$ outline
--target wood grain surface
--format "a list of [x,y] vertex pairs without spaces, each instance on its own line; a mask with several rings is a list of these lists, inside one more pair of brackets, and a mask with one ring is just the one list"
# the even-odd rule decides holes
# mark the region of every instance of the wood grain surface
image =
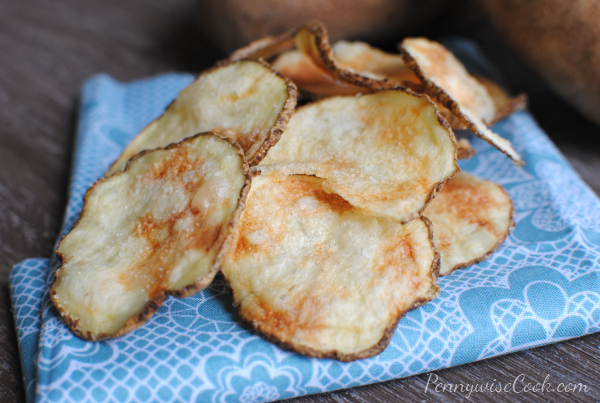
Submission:
[[[210,38],[202,38],[197,31],[193,0],[52,0],[3,0],[0,4],[0,252],[4,257],[0,263],[0,402],[23,402],[25,398],[8,289],[8,276],[12,266],[27,257],[50,256],[61,223],[66,195],[79,92],[82,82],[94,74],[104,72],[125,81],[171,71],[197,72],[213,64],[220,55],[209,48]],[[444,34],[457,34],[474,38],[515,89],[529,94],[531,112],[596,194],[600,194],[600,129],[592,125],[550,92],[549,88],[524,64],[468,2],[457,2],[440,20],[416,33],[434,38]],[[511,382],[518,374],[525,374],[527,381],[542,382],[547,375],[552,382],[580,382],[588,387],[588,393],[478,393],[470,398],[479,401],[600,401],[600,381],[597,376],[600,357],[600,335],[591,335],[582,338],[436,372],[439,380],[448,383]],[[302,402],[464,401],[466,393],[424,391],[430,375],[426,374],[405,379],[330,393],[293,399]],[[378,44],[392,50],[398,38],[390,38],[390,43]]]

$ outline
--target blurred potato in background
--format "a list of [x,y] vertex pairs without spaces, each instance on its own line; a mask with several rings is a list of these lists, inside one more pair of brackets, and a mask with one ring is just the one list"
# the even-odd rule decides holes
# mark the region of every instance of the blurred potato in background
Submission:
[[358,39],[369,41],[397,36],[401,33],[427,23],[442,12],[449,0],[262,0],[197,0],[197,11],[201,30],[221,52],[228,53],[253,41],[268,35],[276,35],[294,28],[308,21],[316,19],[326,23],[332,42],[341,39]]
[[573,0],[569,1],[559,0],[475,0],[494,25],[527,63],[535,69],[559,95],[597,125],[600,125],[600,0]]

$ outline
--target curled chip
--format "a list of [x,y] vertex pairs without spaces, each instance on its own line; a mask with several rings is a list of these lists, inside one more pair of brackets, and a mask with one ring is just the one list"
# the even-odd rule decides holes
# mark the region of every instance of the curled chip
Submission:
[[328,193],[322,189],[323,179],[301,175],[288,176],[274,172],[255,177],[234,243],[223,264],[223,273],[233,291],[234,301],[242,318],[267,339],[284,347],[309,356],[350,361],[376,355],[387,346],[399,319],[404,313],[434,298],[438,292],[436,284],[439,256],[431,241],[432,237],[429,220],[420,218],[403,225],[393,220],[378,218],[361,213],[338,195]]
[[399,47],[407,66],[414,71],[426,87],[426,92],[447,108],[469,129],[475,134],[505,154],[518,165],[524,164],[520,157],[512,147],[509,141],[488,129],[485,122],[492,122],[496,116],[496,107],[492,98],[484,85],[480,84],[474,77],[470,76],[462,64],[448,50],[438,43],[422,38],[406,38]]
[[286,133],[256,169],[264,172],[275,170],[293,174],[307,174],[326,179],[322,187],[328,192],[338,194],[363,212],[407,222],[417,217],[425,208],[437,190],[459,170],[456,161],[456,142],[452,131],[433,105],[425,95],[418,95],[398,88],[355,97],[331,97],[299,108],[290,120]]
[[180,141],[199,132],[211,131],[221,136],[236,140],[242,147],[250,165],[257,164],[264,156],[272,145],[276,143],[284,130],[296,104],[296,88],[293,83],[279,75],[266,65],[253,61],[240,61],[210,69],[199,75],[196,80],[180,92],[179,96],[167,109],[163,115],[142,130],[108,171],[107,176],[122,170],[129,159],[139,151],[161,147]]
[[59,244],[57,255],[62,262],[50,291],[52,301],[74,333],[85,340],[98,340],[120,336],[138,327],[150,318],[168,295],[183,296],[194,294],[210,284],[233,240],[233,233],[244,205],[251,179],[248,165],[239,146],[209,133],[198,135],[164,149],[142,152],[130,160],[125,171],[100,180],[86,192],[81,217],[73,229]]
[[332,75],[343,82],[371,90],[387,88],[394,88],[398,87],[398,83],[394,81],[390,81],[383,77],[374,77],[368,76],[344,67],[335,57],[334,51],[329,42],[329,37],[325,26],[321,23],[316,22],[302,26],[296,33],[296,45],[299,50],[309,57],[318,67]]
[[511,199],[501,186],[489,181],[484,181],[462,171],[448,182],[426,209],[424,213],[432,222],[434,230],[434,242],[441,255],[440,275],[447,275],[456,269],[466,267],[484,260],[501,246],[508,234],[513,223],[512,217],[513,207]]
[[295,47],[295,30],[292,30],[277,36],[269,36],[256,40],[245,46],[233,52],[229,57],[229,61],[252,60],[258,61],[261,60],[268,60],[282,53]]
[[[384,88],[397,88],[400,82],[409,81],[419,82],[417,77],[404,64],[401,57],[380,51],[364,43],[338,42],[334,48],[331,47],[327,30],[324,24],[317,22],[311,22],[297,29],[276,37],[266,37],[234,52],[228,60],[235,61],[243,58],[257,60],[262,58],[266,60],[281,54],[274,62],[274,69],[291,79],[304,90],[318,96],[345,95],[372,91]],[[292,50],[294,42],[297,50]]]
[[[401,56],[387,53],[372,47],[363,42],[355,42],[339,41],[333,45],[332,61],[327,64],[328,68],[343,70],[347,72],[335,74],[335,70],[329,71],[318,67],[318,62],[299,50],[290,50],[280,55],[273,63],[273,68],[296,83],[301,90],[320,96],[348,95],[373,91],[380,88],[419,84],[419,80],[413,72],[407,68]],[[357,85],[355,81],[362,81],[364,85]]]

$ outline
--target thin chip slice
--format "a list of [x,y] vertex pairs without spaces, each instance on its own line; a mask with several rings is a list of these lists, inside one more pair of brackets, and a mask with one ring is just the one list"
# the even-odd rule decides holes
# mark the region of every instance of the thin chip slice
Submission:
[[290,120],[286,133],[256,169],[263,171],[277,170],[292,174],[307,174],[326,179],[323,186],[327,192],[336,193],[364,212],[378,216],[396,219],[402,222],[407,222],[417,217],[440,187],[459,170],[456,161],[456,142],[452,131],[445,120],[438,114],[434,105],[425,95],[419,95],[400,89],[392,89],[355,97],[332,97],[300,107]]
[[[398,72],[392,70],[403,60],[399,56],[389,55],[362,43],[346,46],[341,42],[338,49],[340,57],[348,62],[346,66],[338,61],[329,42],[329,37],[325,25],[319,22],[313,22],[304,25],[293,31],[274,37],[269,36],[256,41],[232,53],[228,60],[233,61],[244,59],[257,60],[261,59],[268,60],[282,54],[274,63],[275,69],[291,79],[303,89],[319,96],[341,95],[372,91],[383,88],[396,88],[400,84],[395,80],[399,78],[419,81],[415,75],[405,66]],[[378,73],[390,73],[392,80]],[[367,72],[366,67],[374,68],[374,72]],[[371,59],[370,63],[364,64],[367,58]],[[307,84],[312,90],[307,89],[303,84]],[[294,43],[297,50],[293,51]]]
[[[332,62],[324,64],[329,69],[332,65],[334,70],[331,71],[318,67],[318,61],[314,61],[310,56],[299,50],[290,50],[280,55],[273,63],[273,68],[284,76],[289,78],[302,90],[321,97],[372,92],[381,88],[404,86],[412,84],[420,84],[419,80],[413,72],[407,68],[401,56],[387,53],[372,47],[363,42],[356,42],[338,41],[333,46]],[[347,81],[350,77],[354,81],[358,80],[364,83],[358,86]],[[339,70],[346,70],[346,73],[335,74],[335,69]],[[325,43],[329,47],[328,41],[316,42],[321,45]]]
[[[326,27],[321,23],[316,22],[305,25],[298,30],[295,37],[297,49],[309,57],[319,68],[335,77],[342,82],[360,87],[363,87],[370,91],[387,88],[397,88],[399,85],[397,81],[388,79],[380,75],[368,74],[369,75],[361,74],[360,70],[355,71],[351,68],[347,68],[335,58],[334,51],[329,42],[329,38]],[[369,56],[376,52],[372,47]],[[361,50],[365,53],[365,47]]]
[[430,225],[427,219],[417,219],[403,225],[393,220],[378,218],[361,213],[338,195],[328,193],[322,189],[323,179],[303,175],[291,176],[273,173],[255,177],[234,243],[223,264],[223,272],[233,292],[234,302],[238,307],[241,318],[269,340],[283,347],[309,356],[350,361],[376,355],[387,346],[400,318],[405,312],[433,299],[439,293],[436,284],[439,255],[432,243]]
[[199,75],[195,81],[183,90],[162,116],[142,130],[108,171],[107,176],[122,170],[129,159],[140,151],[165,146],[182,140],[199,132],[210,131],[238,142],[243,148],[250,165],[255,165],[262,159],[272,145],[276,143],[284,130],[296,104],[297,91],[295,85],[275,72],[268,65],[253,61],[240,61],[210,69]]
[[486,88],[467,72],[463,65],[448,50],[438,43],[422,38],[407,38],[400,44],[400,49],[406,64],[420,79],[427,87],[427,92],[448,109],[469,129],[476,135],[495,147],[506,155],[518,165],[525,164],[509,142],[489,129],[484,122],[493,120],[495,116],[495,105]]
[[508,234],[513,224],[513,207],[511,199],[502,187],[490,181],[484,181],[472,175],[462,172],[448,182],[426,209],[424,213],[432,222],[434,230],[434,242],[441,255],[440,275],[448,275],[454,270],[472,265],[486,259],[501,246]]
[[70,233],[61,241],[56,253],[62,262],[50,292],[52,301],[74,333],[85,340],[98,340],[120,336],[140,326],[151,317],[168,295],[183,296],[194,294],[210,284],[233,241],[234,230],[244,206],[251,179],[248,166],[238,145],[209,133],[198,135],[164,149],[142,152],[130,160],[125,171],[100,180],[86,192],[81,218]]

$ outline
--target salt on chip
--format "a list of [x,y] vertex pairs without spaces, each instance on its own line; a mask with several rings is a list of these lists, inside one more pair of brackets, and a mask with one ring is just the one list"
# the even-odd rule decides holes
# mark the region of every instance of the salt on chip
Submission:
[[366,213],[407,222],[415,218],[424,210],[436,191],[459,170],[456,161],[456,142],[452,131],[445,120],[437,113],[435,105],[424,95],[419,95],[400,89],[393,89],[360,96],[337,97],[327,98],[298,108],[290,120],[285,134],[256,169],[265,172],[273,170],[284,171],[288,173],[314,175],[325,180],[322,187],[328,192],[338,194],[359,209]]
[[255,61],[245,60],[215,67],[200,74],[196,80],[180,92],[177,98],[167,109],[163,115],[142,130],[108,171],[107,176],[122,170],[129,159],[142,150],[164,147],[200,132],[211,131],[221,136],[236,140],[243,148],[250,165],[255,165],[262,159],[272,145],[276,143],[284,130],[296,104],[297,91],[295,85],[271,69],[268,65]]
[[50,291],[52,301],[72,331],[85,340],[98,340],[120,336],[140,326],[151,317],[169,294],[179,297],[196,293],[211,283],[232,243],[234,230],[244,205],[251,179],[248,165],[238,144],[209,133],[198,135],[163,149],[143,152],[131,159],[125,171],[100,180],[86,192],[81,217],[73,229],[59,244],[57,255],[62,262]]
[[434,242],[441,255],[440,275],[447,275],[456,269],[466,267],[484,260],[501,246],[508,234],[513,224],[513,206],[510,197],[502,187],[490,181],[484,181],[472,175],[461,172],[445,184],[442,190],[436,194],[436,198],[430,203],[424,213],[432,222],[434,230]]
[[240,317],[267,339],[283,347],[309,356],[350,361],[376,355],[386,347],[401,316],[406,312],[434,298],[438,293],[436,282],[439,256],[431,241],[432,236],[429,221],[420,217],[403,226],[396,221],[363,214],[338,195],[325,192],[322,187],[323,179],[301,175],[288,176],[275,172],[255,177],[234,243],[223,264],[222,272],[233,292],[234,304],[238,306]]
[[513,148],[509,141],[503,138],[489,129],[485,122],[494,120],[496,112],[494,102],[484,86],[468,73],[462,64],[448,50],[438,43],[422,38],[406,38],[400,45],[401,52],[407,66],[412,69],[427,88],[427,93],[433,96],[440,103],[450,110],[469,129],[475,134],[502,152],[518,165],[524,164],[517,152]]

